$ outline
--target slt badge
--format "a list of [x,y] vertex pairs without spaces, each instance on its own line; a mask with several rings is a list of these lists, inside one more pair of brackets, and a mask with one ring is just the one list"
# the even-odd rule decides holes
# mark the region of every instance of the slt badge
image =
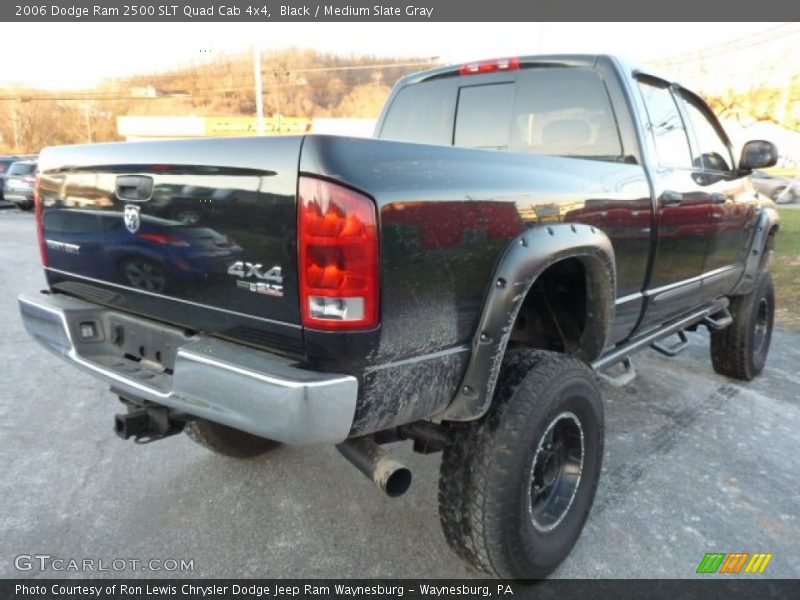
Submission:
[[[237,261],[228,268],[228,274],[243,279],[237,279],[237,287],[255,293],[278,297],[283,297],[283,280],[281,266],[274,266],[265,272],[262,264],[241,261]],[[244,279],[253,277],[260,281],[251,282]]]
[[140,214],[140,207],[135,205],[126,205],[124,209],[124,223],[127,229],[131,233],[135,233],[139,230],[141,221]]

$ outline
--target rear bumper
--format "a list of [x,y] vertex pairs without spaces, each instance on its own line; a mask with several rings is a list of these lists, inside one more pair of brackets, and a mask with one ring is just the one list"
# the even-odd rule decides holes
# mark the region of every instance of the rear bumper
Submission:
[[[50,351],[106,382],[121,396],[146,400],[276,441],[292,444],[339,442],[347,438],[352,425],[358,390],[357,380],[353,376],[314,372],[299,368],[294,361],[243,346],[203,336],[187,336],[180,330],[153,321],[132,316],[61,294],[18,297],[23,323],[30,335]],[[156,345],[163,354],[163,363],[172,369],[171,373],[153,362],[132,360],[125,346],[130,346],[132,334],[136,344]],[[126,341],[121,342],[116,332],[125,331]]]
[[3,197],[4,200],[8,202],[12,202],[16,204],[25,203],[32,203],[34,200],[34,195],[32,191],[29,193],[24,191],[10,190],[5,190]]

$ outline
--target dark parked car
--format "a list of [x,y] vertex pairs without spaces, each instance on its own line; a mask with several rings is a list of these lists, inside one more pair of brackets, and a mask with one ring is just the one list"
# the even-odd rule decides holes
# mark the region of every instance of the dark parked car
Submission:
[[4,199],[15,204],[21,209],[27,211],[32,210],[34,206],[34,189],[36,180],[37,168],[37,162],[32,160],[23,160],[12,163],[7,172],[4,184]]
[[800,198],[800,177],[792,178],[775,174],[762,170],[755,170],[751,176],[751,180],[757,191],[769,197],[779,204],[786,204],[794,202]]
[[[458,555],[480,569],[505,577],[534,578],[549,574],[571,551],[590,513],[603,462],[604,412],[598,376],[622,386],[636,377],[631,355],[648,347],[672,357],[689,344],[685,331],[708,327],[712,368],[725,376],[750,381],[766,366],[776,298],[767,268],[780,222],[774,201],[755,192],[747,175],[775,164],[778,150],[769,141],[749,141],[737,160],[715,115],[700,97],[679,85],[609,56],[564,55],[494,60],[435,69],[405,77],[395,86],[376,128],[376,139],[308,135],[165,141],[50,148],[42,151],[37,211],[39,235],[48,290],[18,299],[26,328],[44,347],[110,385],[127,409],[115,417],[115,430],[122,437],[151,442],[183,431],[213,452],[244,458],[266,452],[280,444],[336,443],[341,453],[390,497],[404,493],[411,483],[411,471],[388,456],[380,444],[410,439],[420,453],[442,452],[438,499],[444,536]],[[174,256],[170,235],[183,233],[213,227],[200,252],[234,238],[239,249],[220,264],[190,258],[202,273],[171,286],[178,274],[163,270],[164,286],[140,286],[117,267],[130,252],[164,263]],[[75,232],[87,215],[97,215],[106,234],[83,239]]]

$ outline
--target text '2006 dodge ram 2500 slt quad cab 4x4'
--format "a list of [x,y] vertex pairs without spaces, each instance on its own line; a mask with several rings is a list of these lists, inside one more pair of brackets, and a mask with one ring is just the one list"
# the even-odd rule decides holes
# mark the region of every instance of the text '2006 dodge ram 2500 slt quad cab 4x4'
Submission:
[[514,578],[544,577],[566,557],[581,532],[595,495],[603,454],[603,413],[597,375],[620,386],[636,375],[629,355],[647,346],[672,356],[688,344],[685,332],[704,324],[711,332],[711,360],[717,373],[748,381],[764,368],[773,323],[774,291],[767,269],[779,220],[772,201],[755,193],[746,175],[776,162],[777,150],[769,141],[749,141],[735,163],[730,142],[706,103],[689,90],[608,56],[563,55],[494,60],[432,70],[404,77],[394,88],[377,126],[376,140],[314,135],[110,144],[45,149],[41,154],[36,213],[48,291],[18,300],[26,328],[45,347],[109,384],[128,409],[115,420],[118,435],[148,442],[185,430],[192,439],[221,454],[247,457],[279,444],[336,443],[343,454],[390,496],[407,489],[412,475],[379,445],[409,439],[420,453],[443,451],[439,491],[440,517],[446,539],[458,555],[487,572]]

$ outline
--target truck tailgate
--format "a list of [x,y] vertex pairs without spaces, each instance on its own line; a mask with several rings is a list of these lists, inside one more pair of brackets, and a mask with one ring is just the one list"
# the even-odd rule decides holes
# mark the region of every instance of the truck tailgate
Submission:
[[42,242],[47,277],[52,289],[115,308],[289,354],[303,351],[297,285],[297,223],[296,192],[302,135],[281,137],[208,139],[110,144],[45,149],[40,158],[40,181]]

